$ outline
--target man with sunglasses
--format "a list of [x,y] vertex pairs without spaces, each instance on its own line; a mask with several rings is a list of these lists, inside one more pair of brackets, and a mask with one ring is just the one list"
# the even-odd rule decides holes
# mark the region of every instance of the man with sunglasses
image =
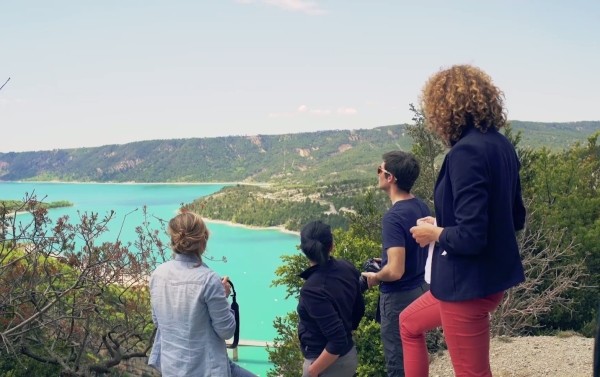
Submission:
[[377,169],[379,188],[386,192],[391,202],[391,207],[384,215],[382,221],[382,237],[381,270],[377,272],[362,272],[367,279],[369,288],[378,284],[380,291],[381,336],[386,364],[387,376],[392,377],[404,377],[403,355],[399,327],[399,313],[429,288],[424,279],[424,274],[427,252],[421,249],[412,236],[410,230],[419,219],[430,216],[430,210],[424,202],[410,193],[420,171],[419,163],[412,154],[401,151],[392,151],[384,154],[382,163]]

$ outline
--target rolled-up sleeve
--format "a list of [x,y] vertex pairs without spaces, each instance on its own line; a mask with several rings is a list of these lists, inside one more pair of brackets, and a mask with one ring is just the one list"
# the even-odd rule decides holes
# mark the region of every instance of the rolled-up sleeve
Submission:
[[221,281],[216,274],[211,274],[208,278],[206,285],[204,298],[207,305],[213,328],[219,337],[224,340],[231,338],[234,334],[236,325],[233,311],[232,311],[225,295],[225,291]]

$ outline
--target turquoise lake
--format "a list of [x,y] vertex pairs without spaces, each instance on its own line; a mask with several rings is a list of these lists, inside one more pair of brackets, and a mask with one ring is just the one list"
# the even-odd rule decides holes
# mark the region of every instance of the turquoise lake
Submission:
[[[219,261],[205,261],[209,266],[221,275],[228,275],[235,284],[240,311],[240,339],[271,341],[276,334],[272,326],[275,316],[282,316],[295,309],[297,302],[291,298],[286,300],[284,287],[271,288],[271,283],[275,276],[274,271],[281,263],[280,255],[297,253],[296,246],[299,242],[299,236],[270,229],[252,229],[218,223],[207,222],[211,234],[206,255]],[[117,216],[111,223],[108,238],[116,238],[122,225],[121,241],[132,241],[135,237],[134,228],[143,222],[142,209],[145,205],[149,215],[168,220],[174,216],[181,204],[217,191],[225,185],[200,184],[86,184],[19,182],[0,182],[0,200],[22,200],[26,193],[34,192],[39,200],[47,202],[65,200],[74,203],[72,207],[52,209],[49,214],[54,219],[67,214],[72,222],[78,221],[78,212],[96,212],[102,215],[114,210]],[[265,348],[239,347],[239,364],[260,376],[265,376],[270,366]],[[227,257],[227,262],[220,261],[223,256]],[[159,227],[157,220],[154,227]]]

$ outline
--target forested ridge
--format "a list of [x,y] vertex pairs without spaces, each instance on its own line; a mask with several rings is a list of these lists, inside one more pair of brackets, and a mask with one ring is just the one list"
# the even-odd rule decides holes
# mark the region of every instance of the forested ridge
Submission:
[[[25,180],[123,182],[236,182],[325,183],[351,179],[367,179],[373,176],[373,164],[380,160],[382,152],[393,149],[409,150],[412,142],[406,134],[406,124],[379,127],[371,129],[325,131],[275,135],[236,136],[142,141],[119,145],[108,145],[90,148],[60,149],[41,151],[0,153],[0,180],[9,181]],[[600,121],[561,123],[545,123],[512,121],[513,128],[523,132],[522,145],[534,147],[544,146],[553,150],[561,149],[578,141],[583,141],[594,132],[600,129]]]
[[[368,181],[341,181],[336,185],[310,186],[305,185],[266,187],[239,185],[226,187],[215,194],[200,198],[186,205],[188,209],[200,213],[206,218],[224,220],[251,226],[266,227],[278,226],[293,231],[299,231],[303,225],[309,221],[318,219],[328,223],[335,228],[347,229],[349,225],[349,215],[355,212],[355,204],[361,202],[374,186]],[[382,193],[377,193],[379,207],[382,211],[387,204],[387,200]]]
[[[371,166],[374,156],[378,159],[382,149],[409,148],[409,141],[403,137],[404,125],[398,125],[365,130],[326,131],[280,135],[234,136],[224,137],[143,141],[121,145],[113,145],[91,148],[0,154],[0,180],[35,180],[139,182],[216,182],[251,181],[255,182],[323,179],[318,172],[327,171],[326,176],[351,177],[355,168],[366,174],[366,168]],[[327,160],[327,168],[321,165]]]

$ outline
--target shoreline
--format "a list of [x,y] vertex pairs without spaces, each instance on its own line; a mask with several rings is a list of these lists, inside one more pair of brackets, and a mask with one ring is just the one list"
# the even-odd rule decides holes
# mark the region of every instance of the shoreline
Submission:
[[[271,183],[261,183],[231,182],[200,182],[196,183],[188,182],[180,182],[176,183],[162,182],[142,183],[136,182],[123,182],[119,183],[113,182],[80,182],[76,181],[72,182],[52,181],[0,181],[0,183],[37,183],[60,184],[114,184],[137,185],[240,185],[263,186],[271,186]],[[220,220],[203,217],[206,223],[211,223],[222,224],[228,226],[245,228],[251,230],[274,230],[283,233],[300,237],[300,232],[286,229],[284,226],[258,226],[236,223],[226,220]]]
[[275,230],[284,233],[299,236],[300,232],[289,230],[281,226],[273,226],[269,227],[249,225],[242,224],[229,221],[225,220],[220,220],[203,217],[203,220],[207,223],[213,223],[225,225],[234,227],[238,227],[245,228],[251,230]]
[[22,184],[33,183],[56,184],[83,184],[81,185],[90,184],[112,184],[135,185],[225,185],[229,186],[236,185],[241,185],[256,186],[267,187],[272,185],[271,183],[263,182],[245,182],[241,181],[227,182],[138,182],[134,181],[120,182],[108,181],[110,182],[84,181],[0,181],[0,183],[17,183]]
[[[233,222],[225,220],[220,220],[203,217],[203,220],[207,223],[211,223],[220,224],[233,227],[238,227],[247,229],[252,230],[274,230],[279,232],[297,236],[300,236],[300,232],[289,230],[281,226],[274,226],[268,227],[248,225]],[[9,217],[15,216],[13,212],[5,214]],[[27,211],[17,212],[17,215],[27,213]]]

